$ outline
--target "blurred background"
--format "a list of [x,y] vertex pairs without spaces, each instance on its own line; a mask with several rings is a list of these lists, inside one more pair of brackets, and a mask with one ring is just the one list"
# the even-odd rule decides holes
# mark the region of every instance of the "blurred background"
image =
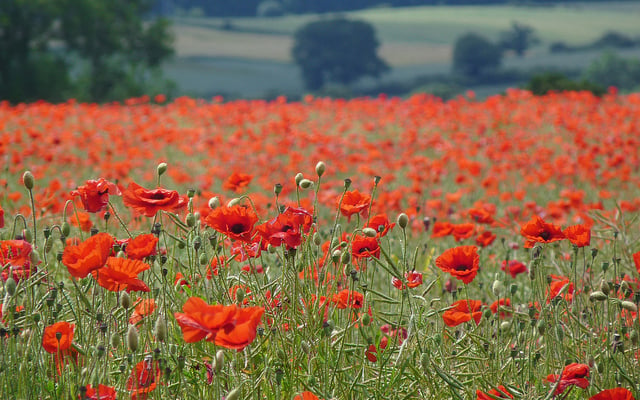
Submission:
[[42,100],[57,102],[72,98],[82,101],[106,102],[144,95],[164,95],[156,99],[186,96],[206,98],[221,96],[227,100],[246,98],[272,99],[282,95],[294,101],[308,94],[348,98],[379,95],[406,96],[416,93],[428,93],[447,99],[472,89],[479,98],[498,93],[510,87],[523,87],[540,94],[550,90],[589,90],[600,95],[614,85],[621,92],[640,91],[640,1],[601,1],[397,0],[320,0],[1,0],[0,5],[0,99],[15,102]]

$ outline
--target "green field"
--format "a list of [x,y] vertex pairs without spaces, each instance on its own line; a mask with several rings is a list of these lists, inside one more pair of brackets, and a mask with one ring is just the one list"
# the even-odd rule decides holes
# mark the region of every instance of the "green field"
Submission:
[[[640,2],[599,4],[575,4],[563,6],[463,6],[457,7],[449,6],[398,8],[379,8],[349,13],[347,17],[365,20],[374,25],[381,43],[380,55],[395,69],[385,80],[408,80],[420,75],[449,72],[453,42],[462,34],[473,31],[495,40],[500,31],[508,29],[513,21],[532,26],[541,40],[521,61],[507,55],[505,66],[521,67],[547,65],[571,67],[585,67],[599,52],[580,54],[548,54],[549,43],[560,41],[576,46],[588,44],[606,32],[612,30],[636,38],[640,37]],[[232,19],[183,17],[174,19],[177,58],[165,68],[167,75],[177,83],[183,94],[207,96],[217,93],[252,97],[261,96],[268,92],[279,92],[295,95],[304,91],[296,67],[292,64],[290,53],[294,31],[307,22],[324,17],[316,15],[304,15],[275,18],[242,18]],[[640,49],[624,53],[628,56],[640,57]],[[232,29],[222,30],[224,23],[231,24]]]

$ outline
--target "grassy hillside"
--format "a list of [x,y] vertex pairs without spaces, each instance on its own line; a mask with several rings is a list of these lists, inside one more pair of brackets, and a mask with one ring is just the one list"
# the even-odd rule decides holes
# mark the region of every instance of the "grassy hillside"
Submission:
[[[348,17],[366,20],[374,25],[381,43],[380,54],[395,70],[387,79],[410,79],[420,74],[449,71],[453,42],[463,33],[473,31],[494,39],[514,21],[533,26],[542,42],[532,49],[524,60],[506,60],[507,66],[511,63],[520,67],[548,62],[552,65],[583,66],[597,56],[598,52],[581,55],[550,55],[547,50],[550,43],[560,40],[570,45],[581,45],[591,42],[610,29],[634,37],[640,37],[640,2],[623,3],[533,7],[502,6],[420,7],[390,9],[380,8],[348,13]],[[291,62],[290,51],[293,41],[292,35],[301,25],[324,16],[305,15],[274,18],[247,18],[229,19],[207,18],[176,18],[174,22],[177,56],[176,60],[166,67],[167,75],[176,81],[184,93],[196,95],[210,95],[214,93],[226,93],[238,96],[260,96],[267,92],[300,93],[303,89],[297,70]],[[633,51],[627,54],[638,56],[640,51]]]

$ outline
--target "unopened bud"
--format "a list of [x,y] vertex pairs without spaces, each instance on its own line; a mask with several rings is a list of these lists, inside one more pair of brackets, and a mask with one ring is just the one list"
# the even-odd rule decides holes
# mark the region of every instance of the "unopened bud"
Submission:
[[369,325],[371,321],[371,316],[370,318],[369,314],[365,313],[362,317],[362,323],[364,326],[368,326]]
[[322,241],[322,240],[318,232],[315,232],[313,235],[313,241],[314,245],[319,246],[321,245]]
[[603,279],[600,284],[600,290],[606,295],[608,295],[610,292],[610,287],[608,283]]
[[302,173],[297,173],[295,176],[295,182],[296,186],[300,186],[300,183],[304,178]]
[[350,263],[351,259],[351,255],[348,251],[344,251],[341,256],[341,260],[342,264],[346,264]]
[[620,304],[621,307],[626,310],[631,312],[635,313],[639,310],[638,309],[637,305],[630,301],[622,301]]
[[590,301],[603,301],[607,300],[608,296],[602,291],[593,291],[589,296]]
[[226,399],[227,400],[236,400],[240,398],[240,390],[237,388],[232,390],[227,394]]
[[188,213],[185,219],[185,222],[188,227],[194,227],[196,222],[196,219],[193,213]]
[[238,304],[242,304],[245,297],[245,293],[244,289],[240,288],[238,288],[235,293],[236,301]]
[[139,337],[138,332],[135,326],[130,324],[128,329],[127,336],[127,344],[131,352],[136,352],[138,348],[139,344]]
[[504,285],[501,281],[497,280],[495,280],[492,285],[492,291],[495,296],[499,297],[504,291]]
[[220,372],[224,364],[224,351],[219,349],[216,353],[215,359],[215,364],[214,368],[216,372]]
[[166,340],[167,334],[167,324],[163,316],[160,314],[157,319],[154,328],[154,332],[155,336],[158,341],[163,342]]
[[315,169],[317,176],[320,177],[323,175],[326,169],[326,166],[324,162],[321,161],[316,164]]
[[33,189],[35,181],[34,178],[33,174],[29,171],[25,171],[22,178],[23,178],[23,183],[25,187],[29,190]]
[[70,228],[71,230],[69,223],[65,221],[61,225],[61,231],[63,236],[68,237],[70,233]]
[[409,220],[408,216],[404,213],[400,213],[397,218],[397,222],[398,226],[402,229],[404,229],[408,226]]
[[157,168],[157,172],[158,176],[162,176],[167,170],[167,164],[163,162],[163,163],[158,164]]
[[233,198],[227,203],[227,207],[232,207],[240,203],[241,199],[239,198]]
[[341,250],[337,249],[334,251],[333,252],[331,258],[334,263],[338,263],[341,258],[342,254]]
[[363,234],[368,237],[375,237],[377,236],[377,232],[375,229],[368,227],[362,229]]
[[500,325],[500,330],[502,331],[506,331],[510,329],[511,327],[511,322],[509,321],[503,321]]
[[110,339],[112,347],[117,348],[119,347],[121,343],[121,339],[119,334],[116,332],[114,333],[113,333]]
[[17,283],[16,282],[11,275],[10,275],[6,281],[5,284],[5,289],[7,293],[9,296],[13,296],[15,294],[16,290]]
[[33,236],[31,230],[27,228],[22,231],[24,240],[27,242],[31,243],[33,240]]
[[208,204],[209,208],[213,210],[214,209],[220,206],[220,199],[216,196],[213,197],[208,200]]
[[129,309],[131,306],[131,299],[129,294],[125,291],[123,291],[120,298],[120,305],[125,309]]

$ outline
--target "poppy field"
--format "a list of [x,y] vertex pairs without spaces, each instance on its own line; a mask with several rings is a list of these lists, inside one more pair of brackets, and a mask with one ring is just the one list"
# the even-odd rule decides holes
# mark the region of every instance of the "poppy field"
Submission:
[[619,95],[614,89],[601,98],[582,91],[537,97],[519,89],[478,101],[471,92],[447,102],[427,95],[339,100],[307,96],[301,102],[178,98],[168,103],[164,96],[133,98],[121,104],[0,104],[0,268],[2,280],[0,327],[0,391],[2,399],[484,399],[558,399],[627,400],[640,398],[640,220],[640,94]]

